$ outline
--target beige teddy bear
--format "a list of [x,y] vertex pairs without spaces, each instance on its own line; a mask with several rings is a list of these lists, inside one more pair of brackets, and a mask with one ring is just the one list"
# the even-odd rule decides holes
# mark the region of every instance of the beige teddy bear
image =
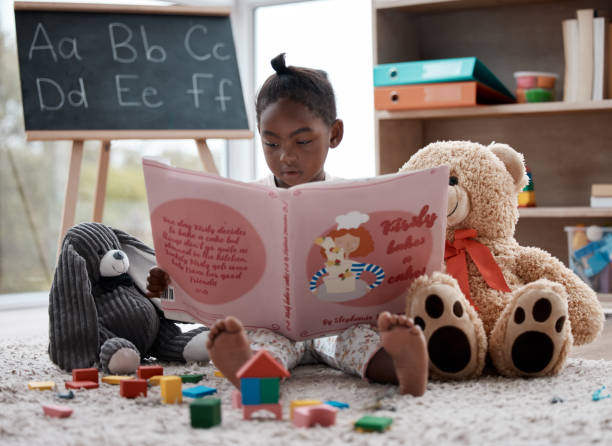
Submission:
[[467,141],[446,141],[429,144],[413,155],[399,171],[410,171],[448,164],[450,169],[445,259],[446,273],[436,273],[418,278],[409,288],[406,312],[424,331],[427,340],[432,375],[448,378],[468,378],[482,374],[487,352],[498,372],[506,376],[540,376],[557,374],[562,369],[572,344],[580,345],[593,341],[602,329],[604,316],[596,294],[578,277],[557,259],[539,248],[520,246],[514,238],[515,226],[518,220],[517,195],[527,183],[523,156],[507,145],[496,143],[487,146]]

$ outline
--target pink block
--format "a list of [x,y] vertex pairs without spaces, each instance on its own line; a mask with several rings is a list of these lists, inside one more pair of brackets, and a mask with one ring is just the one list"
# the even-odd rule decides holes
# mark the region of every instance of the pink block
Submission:
[[232,394],[232,408],[236,408],[237,409],[242,408],[242,399],[241,392],[237,390],[234,390]]
[[317,424],[324,427],[327,427],[335,424],[336,420],[336,414],[338,410],[337,408],[324,404],[321,405],[299,407],[294,409],[293,414],[293,424],[297,427],[311,427]]
[[516,83],[518,88],[526,88],[524,89],[535,88],[537,85],[537,77],[535,76],[521,76],[516,78]]
[[46,404],[42,406],[44,413],[48,416],[60,418],[64,418],[69,417],[73,413],[73,409],[69,408],[65,406],[57,405]]
[[282,408],[281,404],[259,404],[257,405],[243,405],[243,419],[247,420],[251,419],[252,414],[260,410],[265,410],[274,414],[277,420],[282,420]]

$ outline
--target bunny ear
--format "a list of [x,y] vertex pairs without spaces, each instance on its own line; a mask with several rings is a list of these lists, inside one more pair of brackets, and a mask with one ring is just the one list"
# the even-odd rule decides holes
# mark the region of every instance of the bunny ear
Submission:
[[149,270],[157,264],[154,250],[136,238],[125,232],[114,228],[113,231],[119,240],[121,246],[121,250],[126,254],[129,260],[129,265],[128,273],[138,288],[144,293],[146,293],[146,280]]
[[88,275],[85,260],[77,253],[72,244],[65,240],[61,250],[50,292],[49,309],[49,353],[51,360],[63,369],[83,368],[92,366],[97,360],[99,347],[99,337],[97,312],[91,291],[91,286]]

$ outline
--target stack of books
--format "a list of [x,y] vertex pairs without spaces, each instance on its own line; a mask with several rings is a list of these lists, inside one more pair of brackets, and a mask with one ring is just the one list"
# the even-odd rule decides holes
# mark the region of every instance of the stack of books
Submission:
[[473,106],[481,104],[515,103],[515,97],[477,57],[458,58],[404,62],[393,64],[381,64],[374,67],[374,100],[376,110],[402,110]]
[[612,26],[605,17],[597,17],[595,9],[581,9],[576,11],[576,18],[564,20],[562,26],[565,64],[564,81],[564,101],[580,101],[601,100],[612,96],[612,70],[610,66],[612,62]]
[[592,188],[590,201],[591,207],[608,207],[612,208],[612,184],[592,184]]

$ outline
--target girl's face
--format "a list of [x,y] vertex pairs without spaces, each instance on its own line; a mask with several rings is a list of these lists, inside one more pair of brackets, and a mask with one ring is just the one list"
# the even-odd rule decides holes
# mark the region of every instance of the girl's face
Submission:
[[278,186],[284,188],[315,181],[325,180],[324,165],[329,148],[335,148],[342,140],[343,125],[341,120],[336,120],[331,127],[302,104],[286,99],[281,99],[269,105],[260,115],[259,129],[266,161],[269,168],[275,177]]
[[357,249],[360,245],[360,241],[359,237],[346,233],[348,234],[335,238],[334,241],[337,247],[344,249],[345,254],[348,255]]

